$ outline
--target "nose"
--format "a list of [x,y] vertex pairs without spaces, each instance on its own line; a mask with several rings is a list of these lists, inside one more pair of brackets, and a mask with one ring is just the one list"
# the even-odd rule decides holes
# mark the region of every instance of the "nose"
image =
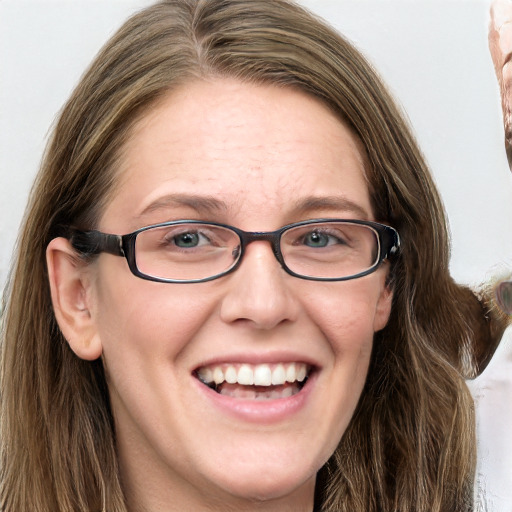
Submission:
[[255,241],[248,245],[239,268],[227,278],[229,289],[223,299],[221,306],[221,318],[225,323],[246,322],[258,329],[267,330],[271,329],[282,323],[292,322],[298,318],[299,302],[295,292],[288,286],[288,282],[294,278],[290,276],[284,271],[272,252],[270,244],[266,241]]

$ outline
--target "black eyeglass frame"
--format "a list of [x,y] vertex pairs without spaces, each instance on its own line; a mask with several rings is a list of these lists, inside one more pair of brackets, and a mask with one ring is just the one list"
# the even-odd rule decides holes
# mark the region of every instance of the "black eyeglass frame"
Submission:
[[[172,221],[146,226],[128,234],[122,235],[108,234],[95,230],[87,231],[71,228],[68,237],[73,247],[85,257],[99,254],[103,252],[126,258],[130,271],[137,277],[155,282],[183,284],[205,282],[217,279],[236,270],[242,262],[246,246],[255,241],[266,241],[270,242],[273,253],[282,267],[288,274],[301,279],[316,281],[344,281],[358,278],[372,273],[381,265],[383,261],[395,255],[400,250],[400,238],[398,233],[394,228],[377,222],[352,219],[315,219],[303,221],[286,225],[274,231],[266,232],[248,232],[226,224],[197,220],[184,220]],[[236,233],[240,240],[240,249],[236,260],[231,267],[222,272],[206,278],[183,280],[157,277],[146,274],[139,270],[136,263],[135,250],[136,239],[139,234],[150,229],[176,225],[186,225],[189,224],[201,224],[228,229]],[[280,242],[282,235],[287,231],[293,228],[319,223],[343,223],[370,227],[377,233],[379,245],[379,256],[374,264],[369,268],[355,275],[337,278],[315,277],[296,273],[287,266],[281,251]]]

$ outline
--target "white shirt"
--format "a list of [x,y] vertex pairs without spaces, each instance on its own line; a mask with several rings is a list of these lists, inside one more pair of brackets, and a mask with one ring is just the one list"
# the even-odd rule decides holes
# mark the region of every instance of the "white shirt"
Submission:
[[512,328],[508,328],[493,358],[487,368],[477,379],[467,382],[475,400],[477,425],[478,455],[475,489],[475,512],[512,512]]

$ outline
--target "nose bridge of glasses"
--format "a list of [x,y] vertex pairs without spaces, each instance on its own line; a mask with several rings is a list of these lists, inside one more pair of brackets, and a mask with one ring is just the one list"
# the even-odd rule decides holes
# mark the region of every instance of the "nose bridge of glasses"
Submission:
[[274,255],[281,264],[282,262],[282,258],[280,249],[279,245],[280,241],[281,230],[270,232],[249,232],[241,231],[239,234],[243,248],[247,247],[251,243],[258,241],[265,241],[270,243],[272,251]]

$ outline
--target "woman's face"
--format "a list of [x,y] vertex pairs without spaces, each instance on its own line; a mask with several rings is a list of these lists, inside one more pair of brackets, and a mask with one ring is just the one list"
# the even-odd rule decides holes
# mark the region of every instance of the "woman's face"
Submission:
[[[386,266],[368,276],[345,282],[314,282],[291,277],[280,266],[267,241],[250,243],[238,270],[215,281],[195,284],[163,284],[135,278],[122,258],[103,253],[89,269],[93,276],[87,302],[105,363],[115,423],[122,476],[130,500],[158,510],[163,504],[177,510],[201,510],[200,503],[237,503],[240,511],[245,501],[289,502],[294,510],[311,509],[315,475],[336,448],[354,412],[366,378],[374,333],[386,325],[392,296],[385,286]],[[120,183],[97,228],[104,232],[123,234],[151,224],[180,219],[197,219],[228,224],[249,231],[273,230],[290,223],[315,218],[342,218],[373,219],[360,145],[347,128],[320,102],[294,89],[219,80],[195,82],[173,92],[138,123],[124,151],[119,170]],[[252,386],[226,385],[225,396],[203,384],[196,374],[218,369],[239,371],[242,365],[256,371],[307,367],[310,376],[301,391],[296,384],[271,388],[274,394]]]

